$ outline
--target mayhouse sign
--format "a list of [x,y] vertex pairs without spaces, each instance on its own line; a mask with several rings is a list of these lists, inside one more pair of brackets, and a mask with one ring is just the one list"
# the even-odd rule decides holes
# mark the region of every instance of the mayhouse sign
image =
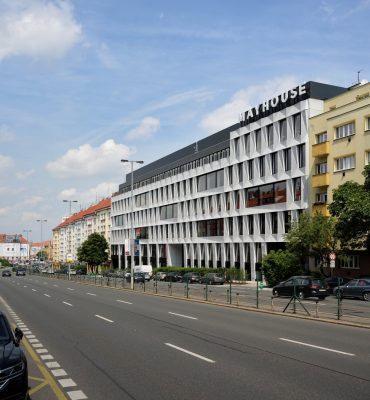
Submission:
[[309,83],[306,83],[283,93],[278,96],[271,99],[261,104],[257,107],[252,108],[245,112],[240,114],[240,125],[245,126],[252,122],[254,122],[273,113],[281,110],[287,107],[295,104],[309,97]]

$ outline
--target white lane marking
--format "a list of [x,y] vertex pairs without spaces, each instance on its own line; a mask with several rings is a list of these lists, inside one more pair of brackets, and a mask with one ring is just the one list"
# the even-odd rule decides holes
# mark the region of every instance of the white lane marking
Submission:
[[50,298],[51,296],[47,294],[45,294],[43,295]]
[[46,355],[42,355],[39,357],[43,360],[53,360],[54,358],[52,355],[48,354]]
[[57,287],[59,286],[55,284],[52,286]]
[[49,351],[47,349],[41,348],[42,349],[38,349],[35,351],[39,354],[47,353]]
[[182,348],[169,343],[166,343],[164,344],[170,347],[185,353],[195,357],[207,362],[211,363],[215,363],[215,361],[208,358],[202,356],[196,353],[194,353],[185,349]]
[[108,322],[112,323],[115,322],[102,316],[96,314],[95,316],[98,318],[99,318]]
[[25,335],[27,339],[30,339],[35,338],[35,335],[30,334],[32,335],[26,334],[28,335]]
[[169,314],[185,318],[196,320],[198,320],[198,318],[185,315],[171,312],[168,312]]
[[67,302],[63,301],[62,303],[67,305],[71,307],[73,306],[73,305]]
[[34,343],[31,345],[35,348],[43,348],[44,347],[43,344],[39,343]]
[[37,339],[29,339],[28,341],[32,344],[33,343],[37,343],[40,341]]
[[80,390],[76,391],[67,392],[71,400],[82,400],[87,399],[87,396]]
[[86,294],[92,296],[96,296],[96,294],[87,292]]
[[355,354],[345,352],[333,349],[323,347],[310,344],[302,342],[292,340],[284,338],[280,338],[280,340],[293,343],[298,344],[309,347],[311,347],[323,350],[337,353],[350,356],[355,356]]
[[37,290],[36,289],[32,289],[32,291],[37,292]]
[[58,380],[58,381],[63,388],[77,386],[77,384],[71,379],[62,379]]
[[55,370],[51,370],[52,374],[56,377],[65,376],[67,375],[66,371],[63,369],[53,369]]
[[27,288],[27,285],[24,285],[24,288]]
[[67,288],[68,290],[72,291],[76,290],[72,288]]
[[132,305],[132,303],[127,301],[121,300],[116,300],[116,301],[121,303],[128,304]]
[[60,368],[60,364],[59,363],[55,361],[50,361],[52,362],[47,362],[46,364],[48,368]]

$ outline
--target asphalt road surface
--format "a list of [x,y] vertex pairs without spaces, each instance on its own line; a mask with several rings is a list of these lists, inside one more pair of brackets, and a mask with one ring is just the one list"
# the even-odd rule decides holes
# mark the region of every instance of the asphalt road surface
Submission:
[[291,398],[305,399],[368,400],[370,396],[370,330],[302,320],[180,300],[87,285],[41,277],[27,276],[0,279],[0,296],[33,335],[26,335],[25,340],[41,345],[34,349],[68,399],[76,400],[85,399],[107,400],[226,399],[277,400]]

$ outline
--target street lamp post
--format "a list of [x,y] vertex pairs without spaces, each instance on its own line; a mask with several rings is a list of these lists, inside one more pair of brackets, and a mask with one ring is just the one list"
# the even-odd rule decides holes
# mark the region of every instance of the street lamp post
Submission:
[[40,222],[41,228],[41,250],[39,258],[40,263],[41,261],[41,257],[43,253],[43,222],[45,222],[46,224],[47,220],[45,219],[40,219],[36,220],[36,222]]
[[63,200],[63,202],[68,202],[69,204],[69,217],[71,214],[71,205],[72,203],[76,203],[79,201],[77,200]]
[[121,162],[126,163],[130,163],[131,165],[131,197],[130,202],[131,208],[130,212],[131,216],[130,215],[131,227],[131,242],[130,246],[131,252],[130,250],[131,258],[131,288],[133,291],[134,287],[134,243],[135,235],[134,230],[133,215],[133,204],[134,200],[133,195],[133,163],[142,164],[145,162],[143,161],[121,159]]
[[27,250],[28,248],[27,253],[27,257],[28,261],[30,257],[30,252],[29,239],[28,234],[32,232],[32,230],[28,229],[30,230],[23,230],[24,233],[26,233],[27,247],[28,245]]

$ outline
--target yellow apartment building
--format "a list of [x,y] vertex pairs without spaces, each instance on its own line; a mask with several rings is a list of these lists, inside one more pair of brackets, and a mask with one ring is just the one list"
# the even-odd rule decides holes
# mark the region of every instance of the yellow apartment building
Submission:
[[[363,82],[351,87],[344,93],[324,101],[324,112],[310,119],[309,139],[310,165],[310,177],[309,207],[313,213],[320,212],[324,215],[329,215],[328,206],[333,200],[333,190],[345,182],[351,180],[363,184],[364,178],[362,174],[365,165],[370,164],[370,83]],[[348,269],[344,275],[354,275],[363,272],[370,273],[370,257],[354,253],[345,260],[337,260],[336,266]],[[365,264],[369,265],[366,269]]]

